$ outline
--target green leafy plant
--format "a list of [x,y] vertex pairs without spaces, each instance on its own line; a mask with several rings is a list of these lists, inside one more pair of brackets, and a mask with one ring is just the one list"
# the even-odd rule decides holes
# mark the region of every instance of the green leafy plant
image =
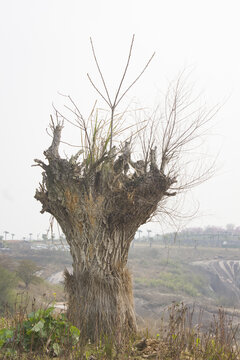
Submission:
[[50,355],[59,356],[63,350],[70,349],[78,343],[80,333],[79,329],[67,322],[64,313],[56,317],[53,313],[54,309],[53,306],[46,309],[40,309],[35,312],[30,313],[27,318],[27,319],[17,324],[15,328],[8,329],[8,328],[0,330],[0,348],[6,349],[13,348],[19,349],[24,352],[31,351],[42,351]]
[[14,331],[10,329],[9,329],[1,329],[0,332],[0,348],[2,348],[4,344],[6,344],[12,337],[13,339]]

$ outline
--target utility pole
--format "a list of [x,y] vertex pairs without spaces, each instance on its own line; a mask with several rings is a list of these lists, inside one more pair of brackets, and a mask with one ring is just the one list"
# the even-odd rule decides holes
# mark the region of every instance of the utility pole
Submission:
[[140,236],[142,232],[143,231],[139,229],[138,232],[138,238],[140,242]]
[[148,239],[150,248],[151,248],[152,244],[150,236],[150,232],[151,234],[152,230],[147,230],[148,235]]

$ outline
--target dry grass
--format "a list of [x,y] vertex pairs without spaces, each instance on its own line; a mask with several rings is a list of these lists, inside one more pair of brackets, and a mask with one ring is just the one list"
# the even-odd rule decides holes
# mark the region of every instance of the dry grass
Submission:
[[[189,308],[183,304],[173,304],[162,319],[158,331],[155,335],[150,337],[148,330],[145,329],[139,332],[137,336],[133,337],[130,336],[125,344],[117,344],[116,339],[103,337],[96,343],[78,344],[70,349],[66,347],[60,356],[54,358],[59,359],[80,360],[135,359],[181,360],[235,360],[240,359],[239,336],[239,330],[238,326],[233,326],[231,318],[228,317],[223,309],[219,309],[218,315],[213,316],[211,325],[207,331],[204,330],[201,323],[202,313],[197,314],[199,321],[198,326],[193,326],[193,318],[195,310]],[[7,346],[3,347],[0,357],[2,359],[36,360],[53,358],[44,352],[44,345],[41,351],[31,351],[27,353],[14,347],[10,341]],[[26,316],[25,308],[21,308],[21,312],[15,313],[15,315],[11,320],[16,325],[21,324]],[[2,328],[10,325],[10,319],[3,318],[0,323]]]

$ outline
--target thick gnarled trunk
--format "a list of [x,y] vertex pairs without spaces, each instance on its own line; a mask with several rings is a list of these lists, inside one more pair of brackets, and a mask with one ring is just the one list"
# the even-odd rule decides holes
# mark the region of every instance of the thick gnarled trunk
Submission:
[[[156,164],[156,149],[151,151],[148,163],[131,161],[127,146],[118,157],[110,151],[94,162],[90,161],[76,162],[76,158],[68,160],[60,158],[58,153],[61,131],[61,126],[57,125],[54,129],[54,135],[51,147],[44,153],[48,161],[48,165],[39,160],[35,160],[44,170],[42,184],[34,197],[43,204],[42,212],[47,211],[55,217],[63,231],[69,244],[73,262],[73,274],[65,273],[65,284],[69,300],[68,314],[73,323],[81,329],[82,336],[87,339],[96,340],[105,335],[112,335],[120,340],[131,332],[136,331],[131,277],[126,267],[129,247],[139,226],[145,223],[156,210],[159,203],[164,197],[172,195],[166,192],[175,180],[165,176],[158,168]],[[133,171],[129,173],[129,165]]]
[[135,317],[132,290],[132,281],[127,269],[121,269],[116,273],[103,276],[100,274],[85,271],[78,276],[66,274],[66,288],[69,294],[69,305],[68,312],[69,318],[81,331],[84,338],[96,341],[102,338],[106,335],[112,338],[121,340],[124,333],[124,337],[136,332],[136,321]]
[[72,276],[65,270],[65,283],[66,289],[69,295],[68,312],[69,319],[80,329],[85,340],[90,339],[95,342],[106,335],[121,340],[123,334],[126,336],[136,332],[136,323],[133,300],[132,289],[132,280],[128,270],[120,267],[112,273],[94,272],[90,269],[85,271],[75,270],[77,266],[74,263],[74,270]]
[[119,229],[109,234],[105,226],[98,224],[97,226],[91,225],[91,234],[85,234],[86,228],[76,233],[77,226],[76,224],[74,237],[67,233],[67,240],[70,245],[73,262],[73,275],[65,271],[65,285],[68,295],[68,315],[70,320],[80,329],[82,334],[85,339],[97,340],[105,335],[112,336],[119,339],[122,333],[128,334],[136,331],[136,322],[134,310],[132,287],[132,278],[126,266],[129,246],[134,235],[126,236],[126,229]]

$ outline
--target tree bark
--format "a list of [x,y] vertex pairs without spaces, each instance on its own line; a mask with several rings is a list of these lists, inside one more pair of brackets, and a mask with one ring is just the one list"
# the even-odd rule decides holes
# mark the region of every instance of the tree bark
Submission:
[[[101,336],[112,335],[120,340],[131,332],[136,332],[136,322],[134,310],[132,287],[132,280],[127,267],[128,251],[137,229],[149,219],[156,210],[160,201],[166,196],[172,195],[166,192],[175,180],[167,177],[158,169],[156,162],[155,149],[151,153],[148,167],[145,166],[145,171],[137,171],[137,163],[135,168],[129,154],[123,153],[119,156],[113,155],[112,150],[94,162],[84,160],[80,163],[72,159],[68,160],[60,158],[58,151],[62,127],[58,124],[54,129],[54,134],[52,145],[44,153],[48,161],[48,166],[39,160],[35,160],[44,170],[42,183],[34,196],[43,204],[42,212],[46,211],[53,215],[60,225],[66,237],[73,260],[73,274],[65,273],[65,287],[68,294],[68,314],[71,321],[80,328],[82,336],[87,339],[96,340]],[[135,169],[133,174],[129,172],[129,164]]]
[[[115,260],[116,265],[114,270],[110,270],[111,265],[104,266],[106,257],[118,257],[117,250],[110,246],[107,248],[103,245],[94,250],[98,258],[96,266],[92,265],[91,261],[88,262],[87,269],[83,270],[83,263],[79,264],[77,261],[73,261],[73,273],[72,275],[65,271],[65,286],[69,295],[68,310],[69,319],[80,329],[85,339],[90,339],[95,341],[107,335],[121,340],[123,331],[126,335],[136,331],[136,323],[133,300],[132,289],[132,280],[127,268]],[[81,249],[77,249],[74,258],[81,258]],[[87,257],[94,258],[93,254]]]

